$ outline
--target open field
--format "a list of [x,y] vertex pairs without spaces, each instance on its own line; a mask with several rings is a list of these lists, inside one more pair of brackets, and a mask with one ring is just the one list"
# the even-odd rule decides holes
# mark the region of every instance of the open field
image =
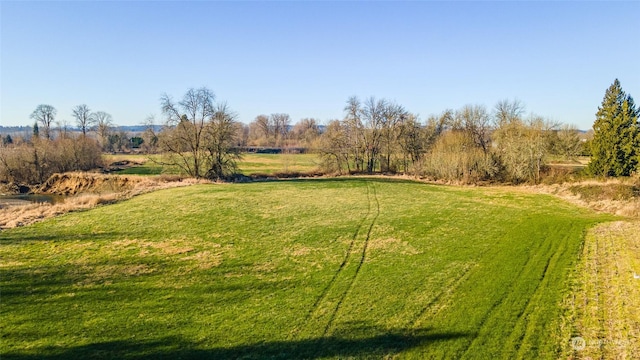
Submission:
[[[296,172],[303,173],[317,171],[319,162],[317,154],[268,154],[242,153],[242,159],[238,162],[239,172],[245,175],[262,174],[269,175],[279,173],[292,173]],[[125,175],[147,175],[170,174],[179,174],[179,169],[166,166],[162,166],[149,159],[160,159],[158,155],[105,155],[105,160],[108,164],[126,161],[129,165],[114,173]]]
[[571,205],[554,197],[492,188],[459,188],[380,179],[352,178],[233,184],[200,185],[159,191],[88,211],[68,214],[29,226],[0,232],[0,284],[2,291],[0,355],[4,358],[30,359],[139,358],[383,358],[555,358],[566,353],[566,337],[572,334],[561,321],[567,293],[567,277],[577,264],[586,231],[595,224],[614,218]]
[[242,159],[238,164],[240,172],[245,175],[258,174],[268,174],[294,172],[304,173],[317,171],[319,167],[319,158],[317,154],[264,154],[244,153]]

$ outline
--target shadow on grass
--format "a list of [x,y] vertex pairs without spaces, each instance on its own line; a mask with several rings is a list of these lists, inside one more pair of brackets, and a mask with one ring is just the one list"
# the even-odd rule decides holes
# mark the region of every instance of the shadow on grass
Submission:
[[370,181],[382,183],[395,183],[414,184],[439,185],[437,184],[427,184],[417,180],[402,178],[384,177],[378,174],[373,174],[371,175],[354,175],[356,176],[347,175],[332,177],[307,177],[281,178],[271,177],[264,179],[254,179],[253,181],[241,182],[235,183],[239,185],[256,183],[259,182],[274,182],[297,183],[363,183],[366,181]]
[[337,337],[256,343],[231,347],[205,348],[176,337],[167,337],[159,340],[143,342],[135,341],[115,341],[95,343],[71,348],[46,348],[33,353],[4,353],[1,359],[17,359],[21,360],[42,359],[46,360],[69,359],[258,359],[314,359],[331,357],[342,358],[348,357],[365,358],[378,358],[399,353],[417,347],[427,347],[431,344],[473,336],[473,334],[449,332],[433,332],[427,329],[393,332],[370,337],[354,339]]
[[123,234],[120,233],[112,232],[108,232],[96,234],[92,232],[71,234],[44,234],[36,233],[32,235],[26,235],[22,232],[17,232],[9,231],[0,233],[0,245],[6,245],[31,242],[64,241],[68,242],[72,241],[87,240],[94,241],[111,240]]

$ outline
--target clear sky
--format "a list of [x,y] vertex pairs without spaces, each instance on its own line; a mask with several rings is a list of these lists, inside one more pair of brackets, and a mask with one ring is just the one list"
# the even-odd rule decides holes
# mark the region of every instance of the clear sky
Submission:
[[58,109],[57,120],[65,119],[72,123],[71,108],[85,102],[91,110],[111,113],[117,125],[139,125],[151,114],[162,120],[158,98],[165,92],[179,99],[188,88],[206,86],[237,113],[239,120],[248,123],[260,114],[289,113],[294,122],[308,116],[324,121],[343,117],[343,106],[349,96],[386,98],[398,102],[422,117],[467,104],[483,104],[491,109],[498,100],[518,98],[526,105],[528,111],[585,129],[590,129],[607,87],[618,77],[624,90],[640,102],[640,2],[368,2],[146,2],[111,1],[107,2],[1,2],[0,125],[32,125],[29,116],[38,104],[50,104]]

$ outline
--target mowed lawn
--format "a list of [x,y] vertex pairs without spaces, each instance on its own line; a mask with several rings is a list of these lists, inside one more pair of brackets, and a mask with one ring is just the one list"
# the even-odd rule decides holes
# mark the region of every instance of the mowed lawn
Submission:
[[204,185],[158,191],[116,204],[66,215],[30,226],[0,232],[0,355],[1,359],[172,358],[250,359],[269,358],[467,358],[471,359],[556,358],[563,344],[560,332],[561,302],[566,292],[566,275],[576,264],[586,230],[597,223],[611,219],[550,197],[490,188],[458,188],[378,179],[352,178]]

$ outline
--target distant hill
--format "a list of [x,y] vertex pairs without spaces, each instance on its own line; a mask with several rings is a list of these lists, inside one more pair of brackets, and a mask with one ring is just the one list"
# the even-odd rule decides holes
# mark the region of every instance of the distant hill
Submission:
[[[31,134],[33,130],[33,126],[0,126],[0,134]],[[148,126],[142,125],[136,125],[132,126],[115,126],[114,129],[116,131],[124,131],[130,133],[140,133],[146,130]],[[157,132],[161,130],[162,125],[153,125],[153,130]],[[75,132],[80,132],[80,128],[70,127],[69,126],[68,131]],[[58,130],[55,128],[54,132]]]

